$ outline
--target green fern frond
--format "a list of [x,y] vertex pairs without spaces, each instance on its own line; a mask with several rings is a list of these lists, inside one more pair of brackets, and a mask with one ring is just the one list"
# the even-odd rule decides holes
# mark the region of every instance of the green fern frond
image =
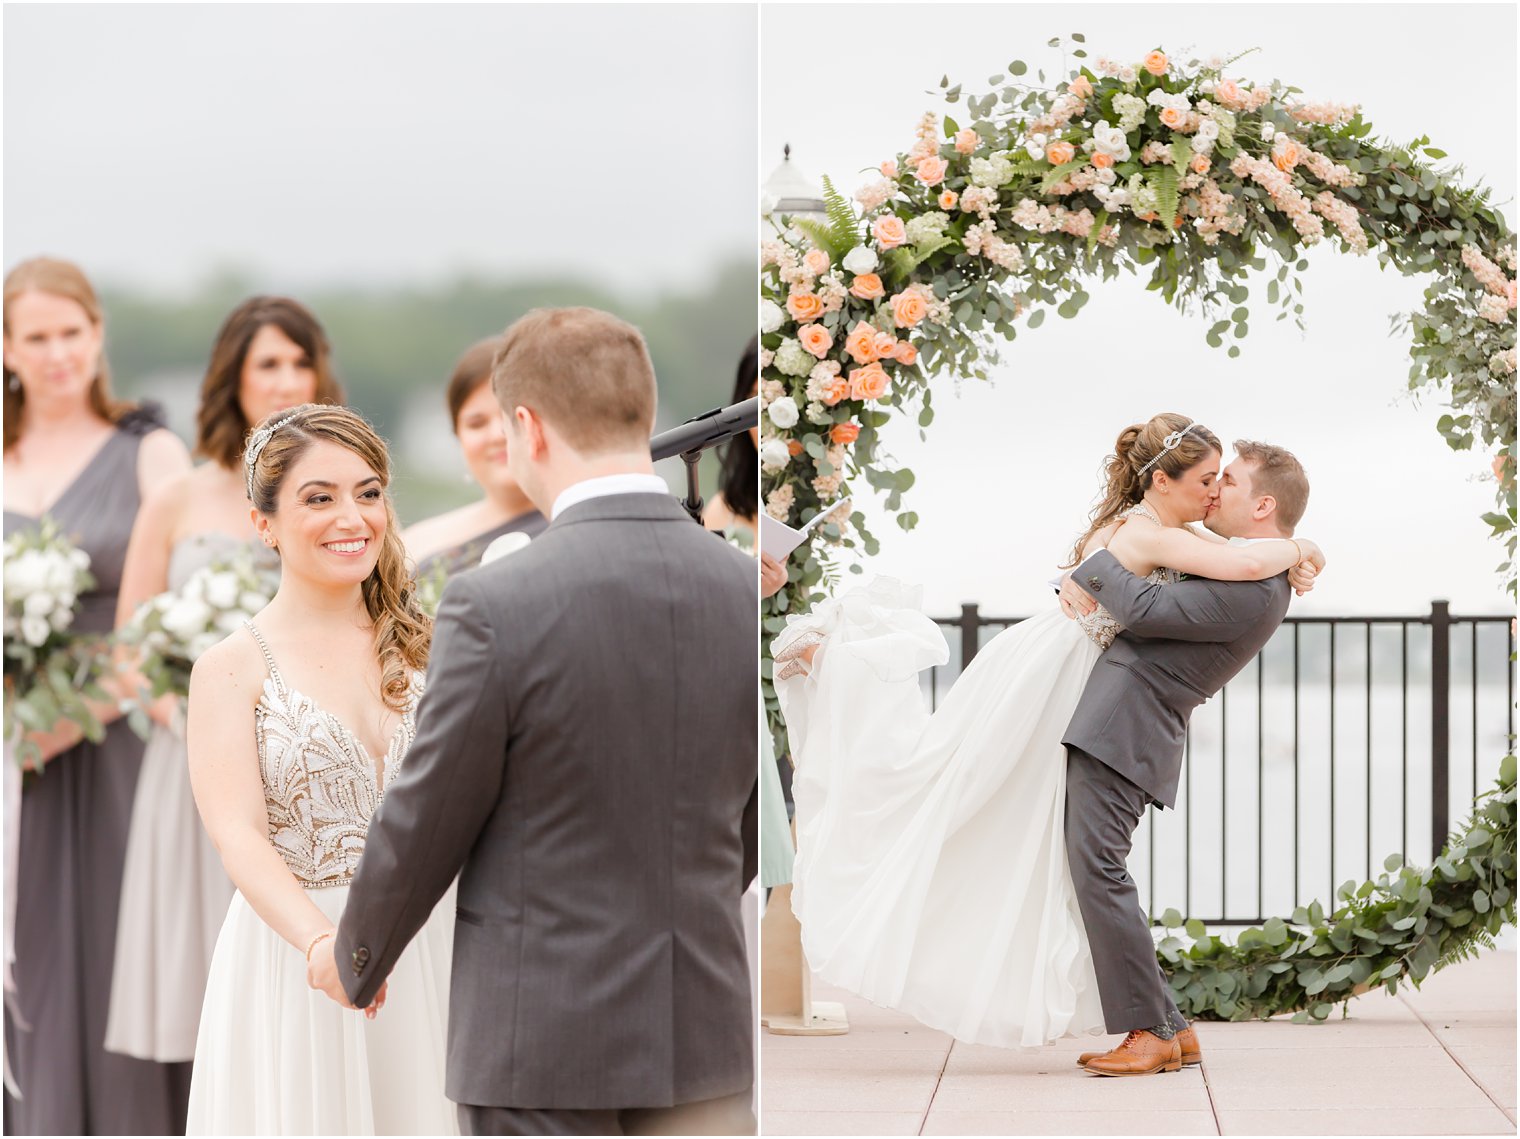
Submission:
[[839,249],[833,229],[828,225],[813,218],[792,218],[792,224],[811,239],[813,244],[827,253],[833,263],[838,263],[851,247]]
[[841,258],[859,243],[861,238],[861,225],[853,207],[845,197],[839,193],[828,176],[824,176],[822,182],[829,227],[832,237],[831,244],[839,250],[837,256]]
[[1162,222],[1168,230],[1172,229],[1179,206],[1179,179],[1176,170],[1171,167],[1158,167],[1149,174],[1147,180],[1156,193],[1158,220]]
[[884,257],[889,279],[895,282],[905,280],[922,264],[942,249],[955,244],[955,239],[951,237],[941,237],[931,242],[917,247],[899,247],[888,252]]

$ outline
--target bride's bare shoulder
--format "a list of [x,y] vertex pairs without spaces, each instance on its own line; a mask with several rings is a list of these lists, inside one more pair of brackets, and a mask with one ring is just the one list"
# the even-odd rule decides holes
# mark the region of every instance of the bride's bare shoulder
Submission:
[[235,631],[203,652],[192,667],[191,680],[193,689],[210,693],[228,693],[244,689],[257,689],[262,683],[266,670],[262,653],[250,631],[245,627]]
[[1083,546],[1079,560],[1083,560],[1106,547],[1124,521],[1120,519],[1109,523],[1094,533]]

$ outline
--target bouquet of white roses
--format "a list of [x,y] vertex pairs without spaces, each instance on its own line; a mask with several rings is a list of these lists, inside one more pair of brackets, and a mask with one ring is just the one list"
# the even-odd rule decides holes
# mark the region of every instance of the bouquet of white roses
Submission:
[[178,590],[166,591],[142,603],[119,635],[124,644],[139,646],[138,667],[149,685],[148,692],[130,716],[134,727],[145,733],[147,726],[143,713],[147,704],[169,692],[184,697],[188,692],[191,668],[202,653],[234,631],[268,604],[278,586],[278,570],[257,565],[250,551],[242,551],[228,560],[217,561],[197,571]]
[[19,738],[18,756],[24,761],[37,749],[22,738],[25,730],[50,731],[60,718],[74,721],[89,739],[100,740],[104,731],[85,698],[107,699],[96,682],[105,651],[105,639],[70,634],[80,595],[94,587],[88,554],[63,535],[54,520],[44,517],[39,528],[17,533],[4,540],[4,729],[8,738]]

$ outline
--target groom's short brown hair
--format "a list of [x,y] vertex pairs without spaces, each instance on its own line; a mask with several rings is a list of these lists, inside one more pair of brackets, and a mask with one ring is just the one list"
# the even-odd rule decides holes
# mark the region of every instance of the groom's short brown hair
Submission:
[[507,328],[495,356],[491,377],[494,394],[509,416],[516,406],[527,406],[555,428],[576,451],[589,455],[646,446],[655,421],[656,380],[644,339],[636,327],[608,313],[587,307],[533,309]]
[[1306,472],[1297,458],[1285,449],[1276,445],[1238,439],[1233,445],[1237,456],[1253,464],[1251,490],[1253,495],[1271,495],[1276,501],[1276,521],[1281,530],[1289,534],[1293,532],[1306,510],[1309,494],[1309,483]]

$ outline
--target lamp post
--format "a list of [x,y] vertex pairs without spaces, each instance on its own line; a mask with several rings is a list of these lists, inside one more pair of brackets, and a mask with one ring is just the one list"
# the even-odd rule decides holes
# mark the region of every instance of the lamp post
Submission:
[[762,188],[762,214],[778,234],[786,231],[784,218],[810,218],[822,222],[827,222],[827,209],[820,189],[790,160],[790,144],[783,147],[783,160],[770,175]]

